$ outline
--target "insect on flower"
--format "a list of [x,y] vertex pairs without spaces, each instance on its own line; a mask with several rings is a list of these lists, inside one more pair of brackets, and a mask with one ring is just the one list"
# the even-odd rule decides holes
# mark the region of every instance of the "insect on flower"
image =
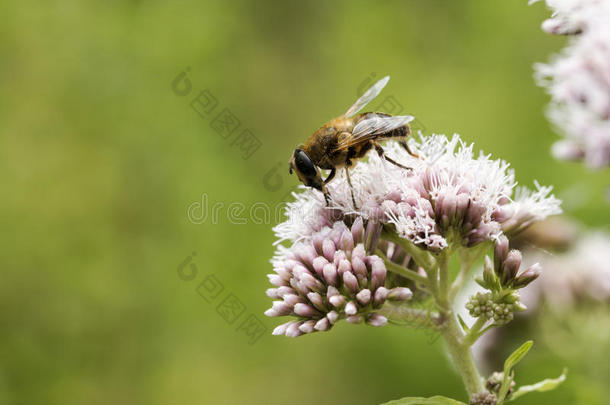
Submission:
[[[393,116],[380,112],[368,112],[357,114],[380,93],[390,79],[388,75],[377,82],[362,95],[344,114],[333,119],[316,131],[306,142],[295,149],[289,164],[289,172],[295,171],[299,179],[307,186],[322,191],[328,204],[329,196],[326,186],[334,177],[337,169],[344,168],[347,179],[351,189],[352,202],[356,205],[349,173],[349,169],[372,148],[383,158],[393,164],[404,169],[411,169],[385,155],[384,150],[378,141],[396,138],[411,156],[420,157],[411,151],[405,139],[411,132],[408,123],[413,120],[414,116]],[[322,181],[321,170],[331,170],[326,179]]]

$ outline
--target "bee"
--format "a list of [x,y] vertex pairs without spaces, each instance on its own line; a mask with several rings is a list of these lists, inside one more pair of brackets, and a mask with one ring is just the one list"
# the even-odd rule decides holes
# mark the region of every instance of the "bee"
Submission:
[[[411,155],[418,158],[417,154],[411,151],[406,141],[411,132],[408,124],[415,118],[409,115],[401,116],[394,116],[379,112],[368,112],[357,114],[379,94],[389,81],[388,75],[377,82],[362,95],[344,114],[331,120],[315,132],[306,142],[295,149],[289,163],[289,173],[295,172],[301,182],[306,185],[322,192],[328,205],[329,201],[329,194],[326,186],[335,176],[337,169],[344,169],[347,180],[351,190],[352,203],[356,206],[353,189],[349,173],[349,169],[354,166],[357,160],[362,158],[373,148],[380,157],[401,168],[409,170],[410,168],[399,163],[384,154],[384,150],[379,142],[383,140],[394,139]],[[323,181],[320,170],[330,170],[328,176]]]

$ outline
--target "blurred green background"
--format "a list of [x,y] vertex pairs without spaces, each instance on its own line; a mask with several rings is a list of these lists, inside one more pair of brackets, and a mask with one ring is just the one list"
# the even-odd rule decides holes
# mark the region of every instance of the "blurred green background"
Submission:
[[[343,112],[354,101],[363,82],[387,74],[393,77],[382,96],[392,95],[423,124],[426,133],[457,133],[480,149],[511,162],[521,183],[554,184],[568,214],[590,226],[608,226],[610,215],[605,200],[608,172],[591,172],[577,164],[555,162],[548,152],[556,137],[543,115],[548,98],[532,79],[532,65],[561,48],[566,39],[545,35],[538,26],[549,13],[542,4],[528,7],[525,0],[482,1],[173,1],[124,1],[0,2],[0,132],[1,219],[0,344],[0,404],[171,404],[178,403],[227,404],[373,404],[408,395],[443,395],[464,398],[461,382],[444,355],[440,340],[431,344],[425,332],[395,327],[373,328],[341,324],[332,331],[294,339],[269,335],[278,321],[261,315],[271,302],[264,294],[271,265],[274,219],[255,224],[247,212],[257,201],[275,208],[298,181],[287,174],[287,160],[293,148],[327,120]],[[608,404],[610,372],[589,383],[591,364],[578,358],[559,358],[541,343],[518,368],[520,383],[558,375],[565,364],[572,370],[566,385],[551,394],[532,394],[518,403]],[[230,292],[242,302],[246,312],[231,325],[217,312],[217,305]],[[227,107],[241,124],[226,140],[211,126],[215,116]],[[208,304],[197,292],[197,286],[212,273],[226,287],[218,300]],[[253,313],[268,329],[253,346],[238,325]],[[190,104],[205,89],[219,102],[214,111],[202,118]],[[247,128],[261,143],[247,160],[235,140]],[[189,221],[186,209],[206,195],[210,216],[204,221]],[[172,89],[172,81],[184,71],[191,84],[191,93],[181,96]],[[197,271],[192,281],[183,281],[176,270],[190,255]],[[244,204],[243,225],[229,218],[231,203]],[[211,214],[212,206],[220,207],[217,221]],[[599,359],[610,356],[607,346]]]

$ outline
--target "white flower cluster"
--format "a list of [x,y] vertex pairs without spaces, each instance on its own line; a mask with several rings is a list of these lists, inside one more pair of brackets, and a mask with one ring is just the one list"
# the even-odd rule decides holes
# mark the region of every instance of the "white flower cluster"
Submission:
[[516,184],[513,172],[505,161],[491,159],[489,155],[474,156],[472,145],[466,145],[457,134],[450,139],[442,135],[432,135],[412,144],[422,158],[418,159],[411,157],[398,143],[388,142],[385,147],[386,155],[412,168],[408,170],[395,166],[373,153],[350,170],[356,206],[352,202],[350,185],[342,174],[328,185],[331,198],[330,206],[326,207],[322,193],[308,190],[295,195],[296,201],[288,204],[287,220],[274,228],[280,242],[286,240],[293,242],[310,238],[312,234],[346,215],[355,215],[364,219],[394,225],[399,235],[422,247],[435,251],[445,248],[451,241],[466,246],[473,246],[481,242],[494,239],[503,232],[510,234],[521,230],[533,222],[561,212],[560,201],[550,194],[551,188],[537,185],[537,191],[532,192],[522,189],[514,194]]
[[554,10],[553,17],[543,22],[543,29],[549,33],[562,34],[579,34],[572,37],[567,47],[547,64],[537,64],[535,77],[540,85],[546,88],[551,96],[551,102],[548,112],[549,119],[565,136],[564,140],[556,143],[552,149],[555,156],[562,159],[577,160],[583,159],[590,167],[602,167],[610,165],[610,2],[603,0],[547,0],[547,4]]
[[532,288],[524,290],[523,299],[527,306],[535,308],[541,300],[550,302],[549,308],[558,311],[563,311],[580,301],[591,300],[605,302],[610,302],[610,234],[600,231],[583,234],[577,238],[574,245],[567,252],[554,255],[537,250],[525,251],[526,262],[541,262],[545,269],[537,282],[532,284]]

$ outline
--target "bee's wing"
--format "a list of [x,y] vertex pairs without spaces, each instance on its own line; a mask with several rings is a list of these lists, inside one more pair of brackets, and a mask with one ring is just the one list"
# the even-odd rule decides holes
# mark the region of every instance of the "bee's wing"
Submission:
[[373,116],[363,120],[355,126],[352,132],[352,136],[339,143],[336,150],[344,149],[357,144],[363,143],[375,138],[381,134],[387,133],[412,121],[415,117],[407,115],[405,116]]
[[388,75],[378,81],[363,94],[346,112],[343,116],[346,117],[351,117],[357,113],[363,108],[371,101],[381,92],[388,82],[390,78]]
[[360,121],[354,128],[351,135],[355,138],[371,135],[377,135],[389,132],[406,124],[412,121],[414,117],[409,115],[401,116],[384,116],[374,115],[371,117]]

